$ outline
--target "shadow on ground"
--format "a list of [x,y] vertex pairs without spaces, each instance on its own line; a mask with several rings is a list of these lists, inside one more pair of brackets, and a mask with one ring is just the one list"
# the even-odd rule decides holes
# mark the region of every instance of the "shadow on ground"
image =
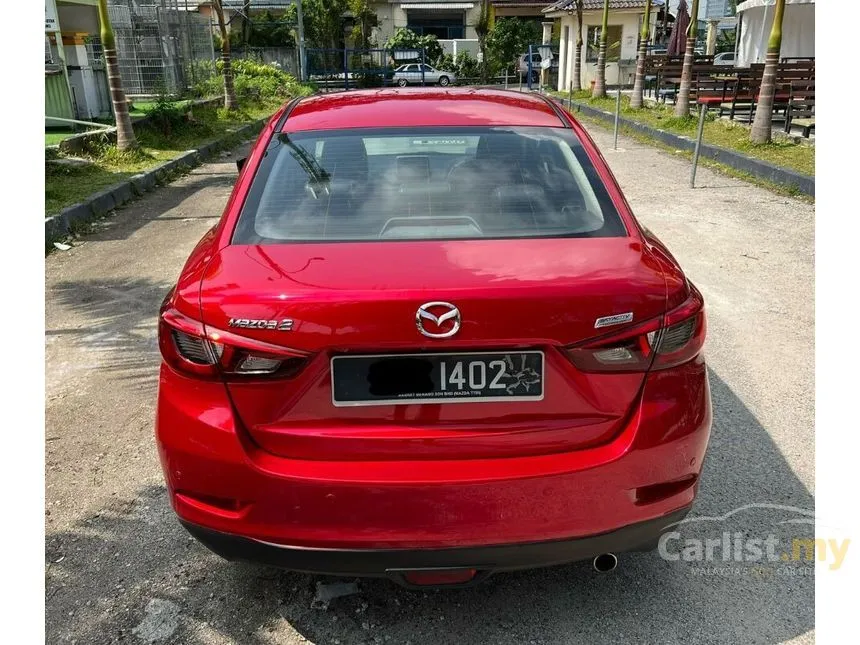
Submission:
[[60,306],[71,312],[70,320],[84,319],[86,324],[46,330],[46,341],[50,343],[60,339],[86,351],[105,354],[105,360],[100,361],[97,368],[134,387],[134,391],[144,396],[154,395],[158,362],[157,320],[160,303],[171,287],[170,283],[141,278],[123,280],[95,278],[83,281],[64,281],[53,285],[47,295]]
[[[327,610],[310,608],[315,583],[323,578],[224,562],[190,539],[173,518],[163,486],[145,487],[135,499],[120,500],[70,529],[46,534],[47,642],[109,643],[124,642],[265,644],[297,641],[296,632],[314,643],[411,643],[415,645],[453,643],[650,642],[675,643],[779,643],[807,633],[814,627],[814,580],[810,577],[783,577],[752,572],[728,577],[694,575],[689,564],[665,561],[655,553],[622,556],[619,568],[610,574],[595,574],[585,563],[534,571],[499,575],[473,590],[422,593],[404,590],[385,580],[360,580],[360,594],[334,600]],[[814,499],[793,473],[763,427],[719,377],[711,373],[715,418],[711,449],[695,514],[721,514],[752,502],[769,502],[813,510]],[[785,517],[752,515],[741,517],[730,529],[760,536]]]

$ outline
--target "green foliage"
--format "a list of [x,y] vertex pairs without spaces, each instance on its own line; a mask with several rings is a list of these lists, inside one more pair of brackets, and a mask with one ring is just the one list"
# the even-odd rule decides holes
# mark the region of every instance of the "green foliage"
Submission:
[[489,55],[495,63],[501,67],[507,66],[511,72],[516,72],[516,61],[520,55],[528,51],[528,45],[540,43],[542,35],[540,25],[537,21],[524,20],[517,18],[501,18],[496,20],[494,25],[488,36],[487,44]]
[[437,69],[441,71],[457,72],[457,68],[452,55],[445,52],[442,56],[434,60],[431,64]]
[[343,14],[348,8],[348,0],[303,0],[303,15],[305,36],[307,47],[338,48],[343,46]]
[[426,61],[434,61],[440,59],[443,54],[442,48],[435,36],[429,35],[419,36],[410,30],[405,28],[399,28],[386,42],[383,46],[387,49],[415,49],[419,50],[424,49]]
[[[285,72],[275,63],[267,64],[247,59],[232,59],[231,64],[236,95],[240,102],[264,103],[283,100],[293,97],[310,93],[309,88],[300,84],[294,76]],[[210,76],[195,87],[195,94],[205,97],[216,96],[223,92],[223,85],[221,74],[223,67],[223,62],[219,59],[215,65],[218,74]]]
[[[272,13],[268,10],[262,13],[252,16],[250,26],[247,46],[254,47],[296,47],[296,42],[294,31],[296,23],[295,10],[291,18],[287,12]],[[242,30],[233,30],[239,32]]]
[[476,77],[480,75],[480,65],[477,60],[471,57],[469,53],[464,51],[457,54],[456,58],[454,59],[456,74],[457,72],[458,77]]
[[166,136],[170,136],[174,129],[181,126],[187,121],[186,114],[186,110],[180,108],[170,95],[165,92],[162,86],[159,90],[154,107],[147,114],[148,118],[147,122],[150,127],[154,128]]
[[349,9],[354,17],[355,23],[351,33],[351,38],[354,47],[361,48],[368,48],[372,46],[371,37],[372,28],[378,26],[378,20],[375,12],[369,0],[348,0]]

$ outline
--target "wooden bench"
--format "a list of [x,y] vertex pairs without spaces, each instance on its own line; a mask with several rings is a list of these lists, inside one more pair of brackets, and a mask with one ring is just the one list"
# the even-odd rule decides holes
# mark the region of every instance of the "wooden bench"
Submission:
[[785,124],[785,132],[790,133],[791,127],[795,125],[802,128],[802,136],[809,138],[811,130],[815,127],[815,95],[814,80],[806,80],[804,81],[793,81],[790,86],[790,97],[787,104]]

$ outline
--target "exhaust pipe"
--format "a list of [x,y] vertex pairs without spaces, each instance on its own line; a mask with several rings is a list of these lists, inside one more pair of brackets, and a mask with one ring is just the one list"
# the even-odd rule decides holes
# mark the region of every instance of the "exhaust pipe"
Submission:
[[615,569],[618,563],[618,559],[616,555],[612,553],[605,553],[599,555],[594,558],[592,564],[595,571],[603,573],[609,572]]

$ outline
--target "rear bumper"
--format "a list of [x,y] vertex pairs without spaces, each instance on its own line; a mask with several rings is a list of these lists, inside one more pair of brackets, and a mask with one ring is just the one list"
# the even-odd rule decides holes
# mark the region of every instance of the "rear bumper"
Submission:
[[[552,564],[558,556],[555,547],[522,545],[565,543],[579,544],[573,553],[561,546],[562,562],[622,548],[614,543],[616,532],[632,544],[628,528],[663,521],[693,504],[710,431],[711,407],[705,364],[699,359],[678,368],[648,375],[638,407],[625,430],[602,446],[570,452],[517,458],[407,461],[313,461],[279,457],[261,450],[236,423],[223,384],[184,378],[162,367],[156,428],[160,455],[173,507],[183,523],[252,542],[251,554],[276,553],[288,568],[292,549],[300,548],[304,558],[310,549],[359,554],[364,560],[373,552],[396,553],[467,553],[473,548],[488,555],[477,564],[492,565],[497,549],[509,549],[513,567]],[[550,555],[525,558],[523,565],[512,554],[545,549]],[[272,552],[258,545],[262,542],[276,544]]]
[[481,579],[494,572],[543,567],[591,559],[601,554],[652,549],[667,527],[682,520],[689,511],[689,506],[662,517],[627,526],[611,532],[568,540],[447,549],[323,549],[273,544],[207,529],[187,522],[181,522],[193,536],[213,552],[228,560],[240,560],[314,574],[347,576],[390,577],[403,585],[402,572],[418,570],[477,569],[476,579]]

